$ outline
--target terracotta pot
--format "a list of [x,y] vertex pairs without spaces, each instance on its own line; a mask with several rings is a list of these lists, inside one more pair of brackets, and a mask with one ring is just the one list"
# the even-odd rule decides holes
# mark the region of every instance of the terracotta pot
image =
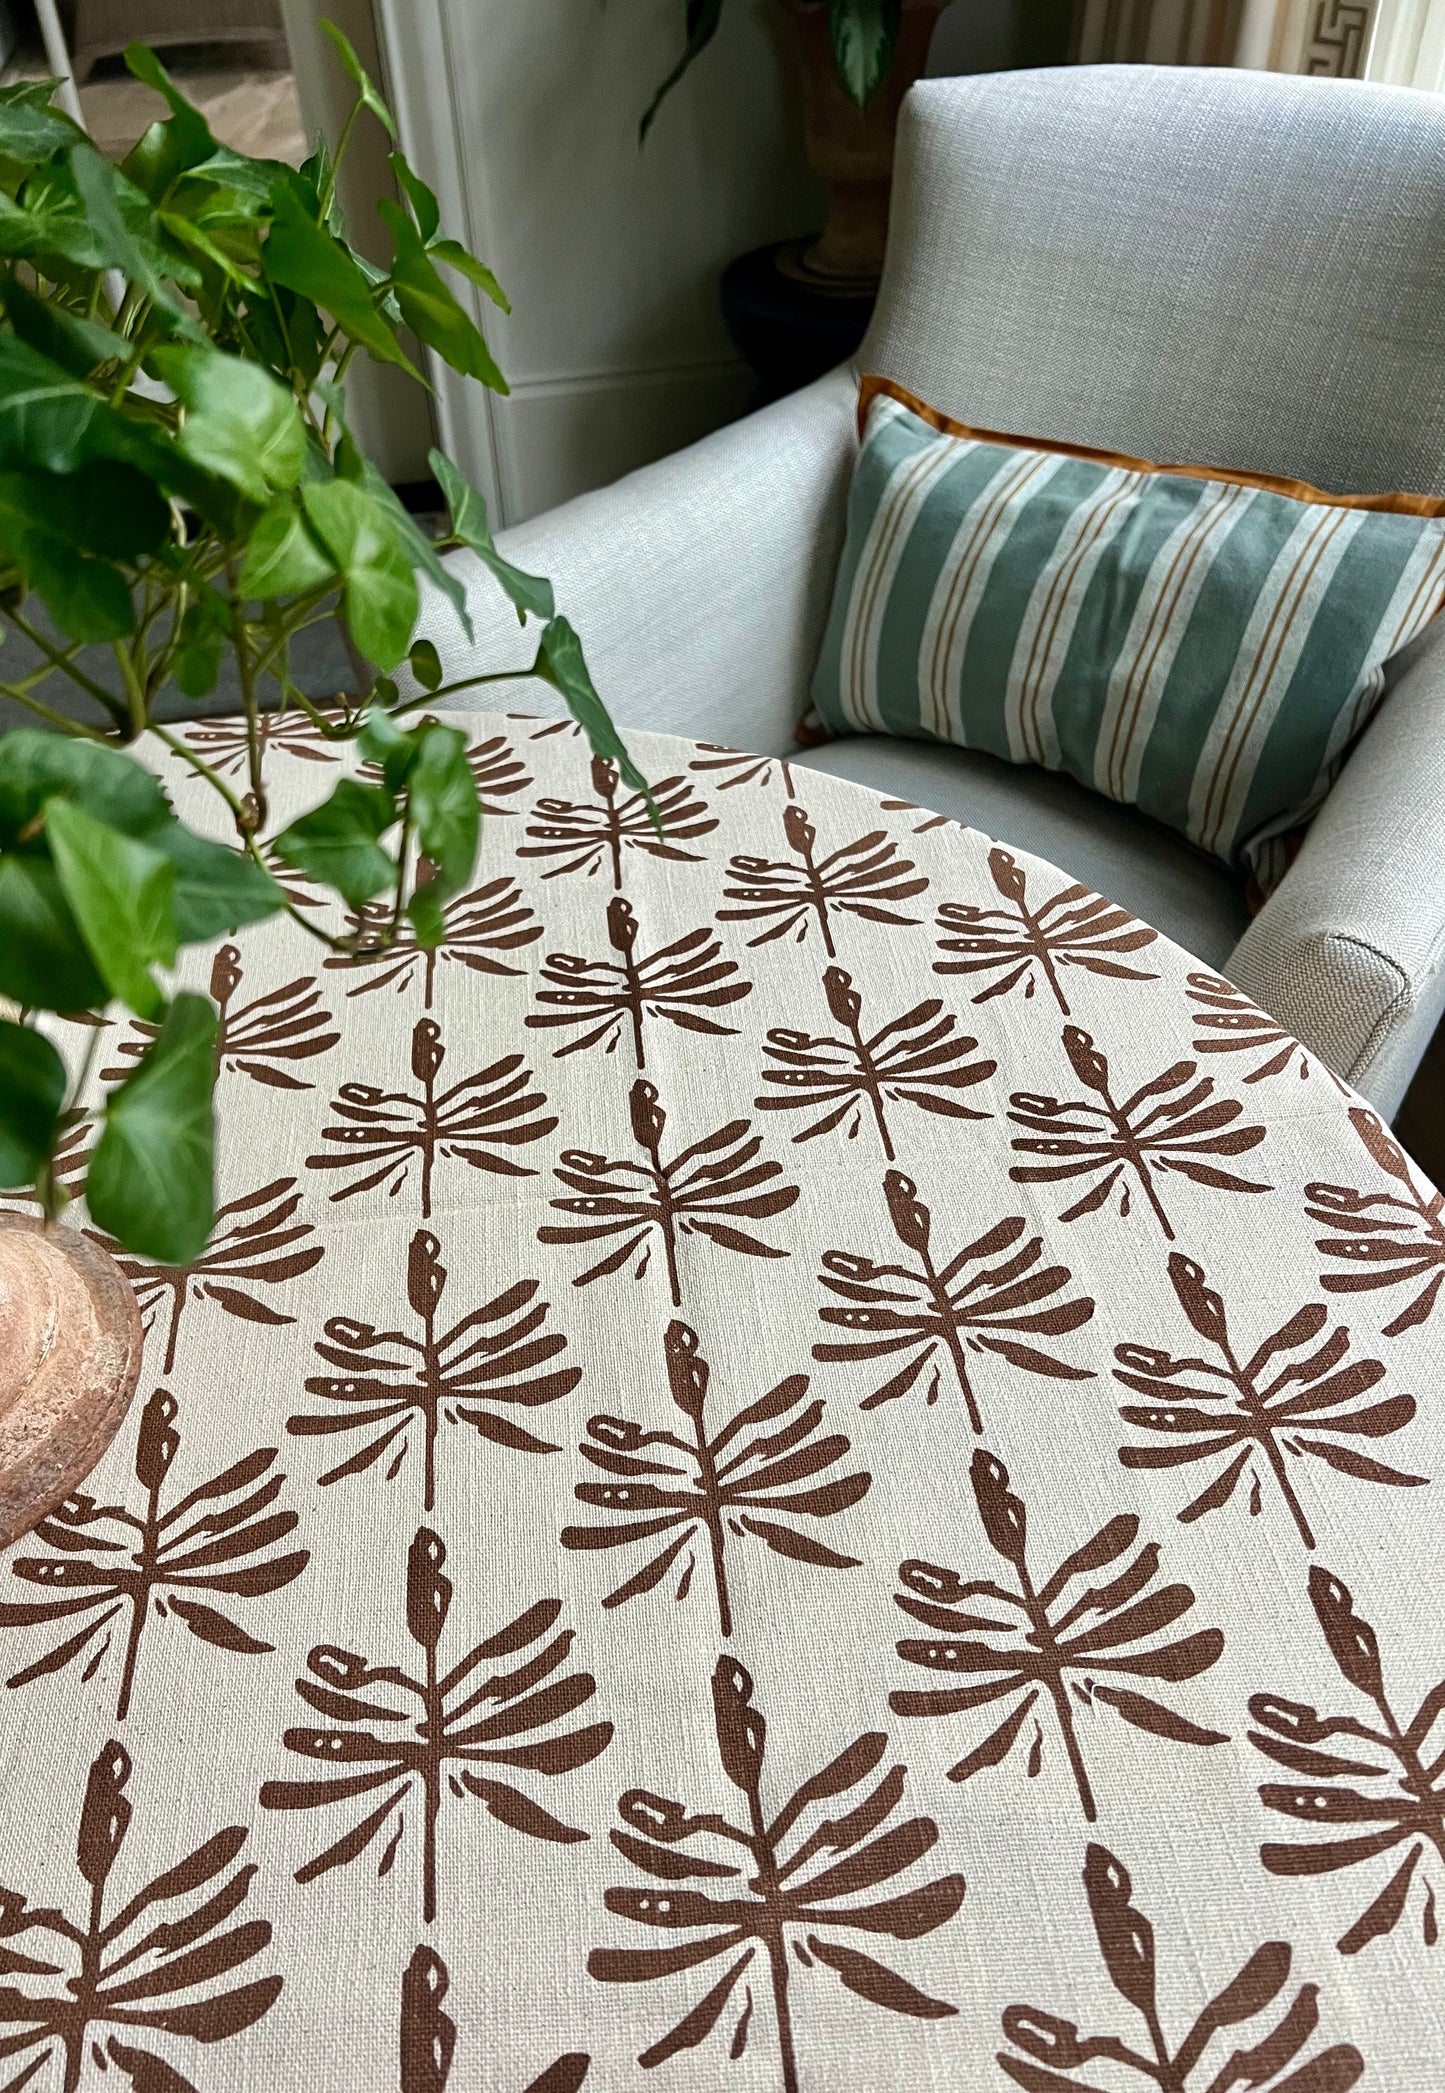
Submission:
[[821,236],[801,252],[792,269],[813,282],[856,297],[877,288],[886,240],[896,126],[902,98],[923,72],[937,20],[948,0],[903,0],[900,34],[889,78],[861,111],[850,97],[836,69],[824,0],[784,0],[795,20],[803,65],[806,158],[829,186],[829,214]]
[[140,1371],[143,1335],[132,1289],[108,1254],[76,1229],[54,1226],[14,1213],[0,1212],[0,1548],[11,1544],[75,1490],[109,1446],[129,1406]]

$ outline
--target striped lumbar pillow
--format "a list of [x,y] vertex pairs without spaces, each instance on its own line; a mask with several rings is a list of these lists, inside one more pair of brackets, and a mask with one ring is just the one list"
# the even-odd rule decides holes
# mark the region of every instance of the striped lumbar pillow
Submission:
[[972,430],[941,416],[886,380],[865,378],[860,399],[861,450],[850,494],[846,543],[812,695],[828,732],[868,731],[954,743],[1067,773],[1108,797],[1135,805],[1228,863],[1248,868],[1267,891],[1287,866],[1284,837],[1317,807],[1384,690],[1384,665],[1436,612],[1445,596],[1445,501],[1410,495],[1339,497],[1296,483],[1143,461]]

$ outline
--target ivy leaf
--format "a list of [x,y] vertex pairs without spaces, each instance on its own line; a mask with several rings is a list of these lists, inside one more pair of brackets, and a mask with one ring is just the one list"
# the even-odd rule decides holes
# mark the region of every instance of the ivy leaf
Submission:
[[398,151],[389,155],[389,163],[410,207],[422,240],[429,248],[435,240],[440,226],[440,211],[436,195],[412,168],[402,153]]
[[358,87],[361,101],[381,123],[391,138],[395,141],[397,134],[395,120],[361,63],[350,41],[338,26],[329,19],[322,18],[321,26],[337,49],[343,68]]
[[330,313],[346,334],[366,347],[375,360],[397,364],[419,380],[420,376],[373,302],[371,287],[356,258],[330,234],[319,228],[307,214],[296,192],[297,177],[283,177],[276,181],[271,229],[261,254],[270,281],[293,290]]
[[17,83],[0,89],[0,156],[23,166],[37,166],[82,136],[78,126],[64,113],[48,104],[59,81],[51,79]]
[[15,335],[0,333],[0,468],[34,466],[56,473],[71,472],[100,446],[104,426],[114,420],[107,403],[80,380]]
[[289,495],[277,497],[262,512],[252,530],[239,576],[239,587],[244,597],[266,600],[315,588],[335,574],[334,565],[307,523],[303,512]]
[[416,763],[420,746],[420,737],[398,727],[384,709],[374,704],[357,740],[362,756],[381,767],[386,788],[393,793],[400,791]]
[[413,643],[408,655],[408,660],[411,671],[423,688],[430,692],[435,691],[443,681],[443,671],[436,647],[430,640],[423,638]]
[[169,156],[173,159],[175,173],[183,172],[205,161],[218,150],[218,145],[202,112],[185,98],[153,50],[141,42],[133,42],[125,49],[124,60],[129,73],[164,99],[172,111],[173,121],[167,124]]
[[150,299],[154,310],[165,317],[174,331],[195,338],[200,336],[199,326],[162,279],[161,270],[184,288],[194,288],[201,281],[192,266],[169,255],[149,200],[86,141],[72,146],[68,156],[76,190],[88,227],[105,249],[105,258]]
[[172,675],[177,686],[188,698],[201,699],[215,688],[225,643],[225,632],[218,626],[205,602],[193,601],[187,608],[182,620],[177,647],[172,664]]
[[852,100],[861,109],[870,101],[887,78],[892,65],[901,23],[901,0],[828,0],[831,39],[837,70]]
[[0,1021],[0,1188],[11,1189],[32,1184],[50,1154],[66,1088],[66,1068],[52,1044],[33,1029],[8,1021]]
[[54,866],[43,857],[0,855],[0,992],[24,1008],[75,1011],[105,1006],[109,992],[96,968],[63,895]]
[[135,630],[135,617],[130,585],[117,568],[80,550],[70,522],[66,480],[44,473],[4,473],[0,475],[0,546],[39,596],[64,635],[76,641],[95,642],[119,638]]
[[497,306],[505,313],[511,313],[511,304],[493,272],[458,241],[447,238],[430,240],[428,250],[433,259],[446,263],[483,292]]
[[72,800],[101,822],[130,836],[144,837],[172,818],[164,793],[155,777],[131,758],[99,743],[64,737],[40,729],[20,728],[0,737],[0,846],[14,847],[20,830],[33,821],[55,794]]
[[545,626],[532,673],[558,690],[586,734],[595,755],[615,761],[621,776],[631,789],[646,796],[650,789],[637,769],[592,682],[577,633],[565,617],[555,617]]
[[393,670],[404,660],[420,606],[413,570],[388,509],[364,487],[339,479],[304,485],[302,495],[308,517],[341,574],[346,589],[345,612],[353,637],[366,658],[383,671]]
[[128,1249],[163,1262],[185,1264],[203,1250],[214,1219],[212,1094],[214,1085],[217,1014],[206,997],[180,993],[171,1004],[156,1035],[135,1068],[108,1097],[103,1130],[89,1169],[85,1193],[93,1221]]
[[431,539],[421,529],[370,460],[362,460],[360,482],[390,516],[394,531],[414,570],[420,568],[452,604],[469,641],[474,639],[474,629],[467,609],[465,588],[459,577],[445,565]]
[[663,101],[715,35],[721,20],[722,0],[687,0],[685,23],[686,40],[683,55],[658,88],[639,125],[639,147],[643,144]]
[[393,200],[384,197],[377,205],[378,214],[393,236],[394,250],[391,279],[404,320],[422,340],[456,371],[476,378],[500,395],[510,390],[479,329],[437,273],[413,224]]
[[433,949],[444,941],[446,933],[444,894],[438,891],[439,881],[432,880],[413,891],[405,906],[405,912],[412,923],[418,945],[425,949]]
[[555,604],[551,582],[528,574],[499,555],[493,540],[484,497],[439,449],[429,451],[429,463],[448,504],[451,520],[451,535],[479,555],[517,609],[522,623],[529,612],[546,621],[554,618]]
[[397,819],[397,808],[389,791],[343,778],[326,802],[292,824],[275,839],[274,851],[284,862],[336,888],[355,909],[395,883],[396,867],[377,840]]
[[421,734],[418,755],[408,781],[409,801],[420,847],[438,868],[438,876],[451,891],[459,890],[470,876],[475,862],[480,826],[480,812],[476,782],[466,759],[466,737],[458,730],[437,724],[427,727]]
[[278,913],[284,906],[284,896],[276,881],[245,853],[198,835],[176,822],[169,822],[148,839],[175,867],[176,877],[173,898],[178,943],[182,945],[207,941]]
[[108,988],[143,1019],[156,1020],[164,1010],[164,999],[149,970],[152,964],[171,965],[176,957],[175,868],[161,851],[102,822],[70,800],[56,797],[45,804],[45,832],[63,893],[91,955]]
[[86,378],[96,367],[124,360],[130,353],[130,345],[110,328],[86,319],[64,307],[42,299],[12,276],[3,286],[4,308],[17,334],[32,347],[75,377]]
[[297,484],[307,458],[304,428],[292,394],[258,365],[208,348],[158,349],[151,360],[158,374],[188,410],[177,438],[177,449],[197,466],[230,482],[259,505]]

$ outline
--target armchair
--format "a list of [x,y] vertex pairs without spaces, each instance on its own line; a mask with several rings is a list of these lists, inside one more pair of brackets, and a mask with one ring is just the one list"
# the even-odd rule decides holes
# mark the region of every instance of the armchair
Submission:
[[[1344,490],[1445,492],[1445,103],[1408,90],[1220,70],[1103,66],[931,81],[910,93],[901,124],[888,257],[877,313],[858,358],[972,424],[1154,458],[1263,471]],[[1413,649],[1281,884],[1252,923],[1237,880],[1175,836],[1066,780],[952,748],[864,736],[803,753],[792,742],[826,615],[853,456],[855,373],[845,369],[683,452],[503,535],[507,557],[552,576],[560,604],[585,636],[594,677],[621,725],[677,731],[768,752],[917,801],[1054,860],[1133,909],[1232,979],[1389,1117],[1445,1008],[1445,649],[1433,628]],[[479,585],[474,604],[488,666],[522,664],[527,644]],[[464,674],[468,649],[435,620],[448,677]],[[519,709],[555,710],[545,685],[521,690]]]

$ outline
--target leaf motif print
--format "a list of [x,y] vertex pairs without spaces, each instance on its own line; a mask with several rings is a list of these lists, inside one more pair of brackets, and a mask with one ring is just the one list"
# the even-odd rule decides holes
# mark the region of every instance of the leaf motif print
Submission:
[[700,753],[687,764],[690,771],[714,779],[720,792],[749,785],[762,789],[770,787],[776,780],[790,799],[793,795],[793,779],[791,765],[784,759],[738,751],[721,744],[699,741],[696,746]]
[[1025,1000],[1033,998],[1037,981],[1045,983],[1065,1018],[1071,1015],[1061,977],[1067,967],[1120,980],[1149,981],[1159,976],[1126,963],[1122,955],[1131,955],[1155,943],[1158,933],[1082,884],[1068,884],[1035,908],[1028,901],[1028,873],[1003,846],[993,846],[988,855],[989,874],[1004,906],[992,908],[945,901],[937,913],[939,950],[956,956],[933,963],[939,975],[993,975],[972,999],[977,1004],[1002,996],[1021,986]]
[[[218,1072],[237,1072],[264,1086],[281,1090],[309,1090],[315,1086],[296,1073],[293,1065],[329,1052],[340,1040],[330,1011],[322,1006],[315,976],[298,978],[238,1005],[234,998],[244,979],[238,946],[224,943],[216,952],[208,986],[219,1013],[216,1058]],[[117,1050],[122,1060],[134,1064],[147,1049],[159,1028],[143,1020],[133,1021],[134,1038],[123,1041]],[[101,1081],[120,1081],[130,1072],[125,1066],[102,1069]]]
[[777,1086],[754,1101],[760,1111],[808,1111],[818,1115],[793,1138],[796,1144],[843,1128],[848,1139],[856,1138],[867,1110],[886,1160],[895,1161],[888,1109],[904,1102],[931,1114],[952,1119],[984,1120],[990,1112],[964,1103],[957,1092],[974,1088],[996,1072],[997,1062],[987,1058],[972,1059],[979,1041],[956,1030],[957,1022],[936,998],[925,1000],[865,1036],[862,1029],[862,999],[846,969],[829,966],[822,977],[829,1010],[842,1035],[814,1035],[777,1027],[767,1033],[766,1052],[774,1065],[763,1072],[763,1083]]
[[[728,1968],[684,2018],[638,2057],[644,2070],[659,2066],[709,2039],[742,1986],[743,2006],[735,2015],[729,2055],[742,2057],[756,2036],[754,1984],[771,2003],[782,2093],[797,2093],[800,2084],[793,2006],[797,1969],[831,1971],[847,1989],[883,2010],[923,2021],[953,2016],[958,2008],[924,1993],[888,1965],[829,1936],[850,1929],[903,1941],[923,1938],[954,1919],[964,1901],[965,1879],[953,1873],[869,1902],[872,1892],[910,1872],[937,1844],[937,1825],[925,1817],[891,1823],[904,1795],[905,1769],[896,1763],[874,1781],[889,1751],[886,1734],[863,1734],[800,1784],[773,1815],[766,1801],[768,1724],[755,1702],[754,1679],[740,1663],[720,1657],[712,1681],[715,1732],[722,1774],[745,1801],[743,1823],[707,1807],[695,1814],[683,1803],[637,1788],[623,1794],[611,1843],[636,1869],[660,1886],[609,1888],[604,1899],[608,1911],[639,1926],[694,1936],[670,1948],[594,1948],[587,1969],[598,1981],[636,1986],[724,1959]],[[708,1884],[706,1890],[675,1886],[692,1881]]]
[[747,943],[753,948],[790,936],[802,944],[815,924],[829,959],[837,958],[831,919],[839,914],[895,926],[915,925],[920,919],[899,912],[899,904],[927,890],[928,881],[881,830],[873,831],[821,857],[817,853],[817,832],[803,807],[791,802],[783,812],[783,829],[792,857],[777,861],[749,855],[734,856],[729,863],[725,898],[734,905],[717,911],[717,921],[765,924]]
[[662,1243],[672,1306],[682,1307],[678,1251],[683,1240],[701,1236],[724,1250],[773,1260],[790,1254],[738,1224],[770,1220],[792,1207],[799,1197],[799,1187],[780,1183],[782,1165],[760,1157],[762,1142],[746,1120],[734,1120],[664,1159],[663,1138],[669,1118],[654,1084],[639,1077],[628,1094],[632,1132],[646,1160],[614,1159],[589,1151],[565,1150],[554,1174],[570,1193],[550,1204],[574,1220],[538,1229],[538,1241],[548,1244],[611,1244],[600,1260],[573,1279],[577,1287],[618,1272],[634,1257],[633,1278],[644,1277],[655,1238]]
[[288,1325],[296,1319],[260,1296],[254,1289],[278,1287],[311,1271],[323,1259],[324,1247],[311,1223],[294,1219],[302,1201],[292,1177],[278,1179],[220,1205],[207,1247],[189,1266],[158,1265],[124,1251],[96,1231],[87,1231],[110,1252],[132,1286],[148,1335],[163,1313],[169,1316],[162,1374],[173,1372],[180,1326],[187,1310],[200,1300],[210,1300],[232,1317],[266,1326]]
[[518,1772],[556,1779],[591,1763],[612,1741],[610,1721],[565,1727],[595,1694],[596,1681],[586,1672],[556,1676],[569,1661],[575,1631],[557,1630],[562,1602],[541,1599],[442,1671],[440,1652],[455,1589],[443,1571],[448,1554],[438,1534],[421,1527],[408,1552],[405,1614],[407,1635],[420,1654],[419,1673],[330,1644],[313,1648],[297,1694],[333,1726],[288,1728],[283,1740],[290,1751],[326,1769],[315,1779],[266,1781],[260,1793],[263,1808],[304,1812],[362,1801],[367,1813],[295,1873],[299,1884],[355,1862],[387,1833],[377,1873],[390,1874],[411,1822],[421,1821],[421,1903],[423,1920],[430,1925],[438,1909],[438,1824],[444,1797],[481,1802],[488,1815],[512,1832],[562,1845],[587,1839],[588,1832],[560,1821],[514,1781]]
[[722,1636],[732,1634],[732,1607],[726,1568],[727,1541],[752,1537],[785,1559],[825,1569],[857,1568],[860,1560],[827,1547],[797,1520],[832,1518],[860,1503],[872,1480],[866,1472],[828,1476],[851,1453],[850,1442],[840,1434],[819,1435],[826,1405],[808,1400],[808,1376],[791,1375],[711,1432],[705,1420],[711,1373],[695,1331],[676,1319],[666,1328],[664,1352],[672,1402],[690,1425],[689,1438],[610,1415],[591,1418],[582,1455],[609,1480],[577,1485],[577,1502],[612,1515],[610,1524],[564,1527],[560,1543],[575,1552],[634,1547],[657,1550],[643,1567],[601,1602],[609,1610],[653,1590],[678,1565],[678,1600],[689,1592],[699,1551],[710,1559]]
[[235,1655],[269,1654],[273,1647],[209,1602],[212,1597],[252,1600],[282,1589],[299,1577],[309,1561],[309,1550],[277,1547],[296,1533],[297,1514],[276,1506],[286,1476],[276,1470],[277,1448],[260,1447],[167,1503],[170,1470],[182,1444],[178,1402],[168,1390],[157,1387],[142,1410],[133,1468],[144,1499],[140,1513],[77,1492],[39,1523],[24,1545],[38,1543],[51,1553],[11,1555],[12,1575],[46,1595],[33,1601],[0,1603],[0,1630],[65,1623],[64,1637],[5,1681],[12,1690],[80,1663],[82,1682],[92,1679],[117,1639],[124,1639],[116,1718],[124,1722],[129,1712],[143,1637],[163,1621],[180,1624],[199,1640]]
[[1088,1033],[1070,1024],[1063,1029],[1062,1044],[1077,1079],[1099,1102],[1065,1101],[1043,1094],[1015,1093],[1009,1118],[1027,1133],[1012,1144],[1018,1154],[1042,1159],[1013,1167],[1009,1175],[1019,1183],[1059,1182],[1085,1177],[1096,1180],[1088,1191],[1059,1217],[1066,1223],[1103,1208],[1117,1186],[1121,1190],[1120,1213],[1127,1216],[1135,1184],[1143,1191],[1166,1238],[1174,1241],[1174,1231],[1159,1195],[1155,1174],[1172,1171],[1209,1188],[1245,1193],[1268,1192],[1269,1185],[1239,1176],[1204,1157],[1240,1155],[1264,1140],[1265,1127],[1236,1125],[1244,1109],[1235,1099],[1215,1099],[1212,1077],[1197,1078],[1197,1063],[1178,1061],[1120,1101],[1114,1097],[1109,1062]]
[[[1125,1866],[1106,1848],[1093,1843],[1087,1849],[1083,1879],[1100,1955],[1114,1990],[1144,2023],[1143,2052],[1115,2034],[1084,2034],[1076,2023],[1035,2005],[1012,2005],[1003,2013],[1003,2032],[1011,2050],[996,2057],[1007,2078],[1032,2093],[1100,2093],[1096,2080],[1073,2075],[1103,2061],[1171,2093],[1232,2093],[1232,2089],[1257,2088],[1263,2093],[1348,2093],[1364,2073],[1364,2059],[1351,2044],[1332,2045],[1296,2070],[1320,2024],[1317,1986],[1306,1983],[1271,2031],[1220,2061],[1219,2053],[1207,2054],[1218,2036],[1271,2010],[1290,1980],[1294,1952],[1284,1941],[1263,1944],[1204,2006],[1176,2048],[1167,2037],[1159,1994],[1159,1962],[1153,1926],[1133,1901],[1133,1883]],[[1191,1940],[1186,1957],[1191,1975],[1196,1967],[1197,1945]]]
[[1170,1282],[1184,1317],[1216,1357],[1179,1356],[1139,1343],[1116,1346],[1115,1380],[1149,1402],[1121,1405],[1120,1416],[1130,1425],[1155,1433],[1161,1443],[1123,1447],[1121,1464],[1135,1470],[1160,1470],[1218,1461],[1210,1482],[1178,1515],[1187,1524],[1225,1506],[1247,1475],[1250,1479],[1250,1511],[1257,1516],[1262,1506],[1261,1477],[1267,1474],[1279,1490],[1307,1549],[1316,1544],[1288,1472],[1286,1459],[1311,1457],[1356,1480],[1406,1487],[1423,1485],[1428,1478],[1391,1467],[1348,1443],[1354,1439],[1378,1440],[1406,1427],[1416,1415],[1414,1396],[1378,1392],[1387,1370],[1378,1359],[1349,1359],[1349,1332],[1343,1325],[1327,1332],[1328,1312],[1322,1304],[1305,1304],[1244,1359],[1231,1338],[1225,1304],[1200,1265],[1175,1251],[1167,1261]]
[[[1219,1629],[1194,1629],[1174,1639],[1169,1632],[1194,1606],[1195,1594],[1187,1584],[1159,1585],[1160,1550],[1156,1542],[1139,1546],[1140,1520],[1132,1513],[1119,1514],[1040,1579],[1028,1564],[1027,1513],[1001,1461],[978,1448],[969,1469],[973,1493],[987,1542],[1013,1573],[1007,1586],[991,1578],[964,1580],[952,1569],[914,1560],[901,1565],[898,1608],[934,1632],[926,1639],[906,1639],[897,1645],[901,1659],[924,1670],[968,1679],[961,1687],[894,1691],[888,1704],[899,1717],[937,1720],[989,1708],[995,1726],[949,1770],[949,1779],[960,1783],[1003,1763],[1032,1720],[1035,1740],[1048,1714],[1058,1729],[1087,1822],[1097,1821],[1097,1806],[1078,1734],[1074,1705],[1111,1711],[1135,1728],[1172,1742],[1204,1747],[1229,1740],[1123,1682],[1132,1679],[1185,1683],[1211,1668],[1225,1650]],[[1043,1751],[1036,1741],[1027,1767],[1031,1778],[1042,1768]]]
[[[311,763],[335,764],[339,759],[337,748],[307,714],[297,710],[262,710],[255,726],[262,764],[273,751]],[[222,776],[241,776],[247,769],[250,742],[247,719],[238,715],[191,721],[186,728],[186,742]],[[197,779],[202,775],[187,765],[183,775],[188,779]]]
[[[400,2026],[400,2093],[446,2093],[454,2056],[457,2029],[444,2004],[450,1990],[450,1973],[438,1952],[422,1943],[414,1951],[402,1980]],[[526,2088],[524,2093],[578,2093],[587,2077],[591,2058],[575,2051],[559,2058]]]
[[555,1049],[557,1059],[600,1045],[607,1054],[614,1052],[625,1030],[629,1035],[635,1067],[645,1069],[645,1020],[665,1021],[692,1033],[723,1036],[737,1032],[712,1015],[748,997],[753,984],[739,978],[736,962],[723,956],[722,944],[708,927],[698,928],[645,955],[638,953],[638,921],[629,901],[614,894],[607,909],[608,938],[616,960],[592,960],[572,954],[549,954],[540,971],[548,986],[538,992],[539,1009],[525,1019],[529,1029],[569,1029],[577,1035]]
[[1328,1293],[1358,1293],[1400,1288],[1412,1297],[1384,1328],[1383,1335],[1395,1336],[1426,1323],[1435,1309],[1445,1278],[1445,1194],[1420,1185],[1409,1158],[1374,1113],[1361,1106],[1350,1108],[1350,1121],[1370,1157],[1398,1190],[1361,1191],[1344,1185],[1313,1183],[1306,1187],[1307,1218],[1330,1232],[1315,1247],[1336,1265],[1322,1276],[1321,1287]]
[[1351,1591],[1332,1573],[1316,1563],[1309,1568],[1308,1595],[1327,1647],[1345,1683],[1372,1706],[1372,1716],[1322,1715],[1315,1707],[1264,1692],[1250,1698],[1250,1742],[1294,1777],[1293,1783],[1267,1783],[1258,1790],[1265,1807],[1327,1836],[1264,1844],[1260,1859],[1268,1872],[1287,1879],[1346,1871],[1391,1855],[1389,1879],[1336,1943],[1349,1956],[1393,1931],[1405,1913],[1412,1886],[1423,1890],[1421,1925],[1427,1947],[1439,1940],[1435,1884],[1445,1881],[1445,1678],[1434,1683],[1407,1720],[1387,1691],[1376,1631],[1357,1612]]
[[384,1480],[395,1483],[419,1437],[421,1444],[423,1509],[434,1510],[437,1443],[443,1425],[470,1427],[481,1439],[512,1452],[547,1455],[560,1447],[525,1429],[509,1411],[531,1411],[569,1396],[581,1380],[581,1367],[559,1362],[568,1339],[544,1327],[551,1308],[535,1279],[520,1280],[443,1331],[437,1327],[449,1277],[436,1235],[421,1229],[410,1239],[406,1296],[421,1331],[417,1337],[340,1315],[329,1318],[315,1348],[322,1361],[340,1372],[307,1378],[306,1392],[335,1407],[328,1411],[298,1413],[287,1419],[287,1432],[303,1438],[366,1434],[365,1443],[317,1478],[322,1488],[385,1464]]
[[1072,1282],[1067,1267],[1042,1264],[1043,1238],[1029,1237],[1023,1216],[1005,1217],[943,1263],[934,1248],[932,1213],[918,1198],[915,1181],[892,1169],[883,1180],[884,1200],[897,1239],[912,1262],[881,1264],[859,1252],[829,1251],[822,1256],[821,1283],[847,1306],[825,1304],[819,1311],[822,1322],[854,1336],[815,1344],[812,1356],[820,1363],[861,1364],[902,1359],[859,1404],[865,1411],[904,1396],[928,1373],[926,1403],[936,1403],[947,1373],[964,1399],[972,1429],[981,1435],[983,1424],[966,1353],[994,1356],[1034,1374],[1057,1380],[1092,1379],[1092,1370],[1065,1361],[1032,1340],[1064,1338],[1093,1318],[1092,1298],[1057,1299]]
[[1195,1054],[1258,1054],[1262,1056],[1242,1079],[1246,1084],[1254,1084],[1285,1073],[1293,1066],[1301,1079],[1308,1079],[1314,1065],[1305,1050],[1291,1034],[1253,1004],[1225,978],[1200,971],[1188,975],[1186,992],[1195,1012],[1196,1037],[1192,1044]]
[[352,954],[331,954],[322,966],[362,975],[346,992],[348,999],[391,988],[399,995],[420,984],[426,1011],[432,1009],[440,969],[457,964],[470,972],[500,978],[521,976],[526,968],[512,963],[512,957],[542,937],[543,928],[513,877],[501,876],[450,897],[442,906],[443,931],[439,944],[424,947],[418,943],[414,927],[406,917],[384,944],[379,935],[384,925],[390,933],[392,903],[373,902],[349,918],[354,935],[364,941],[369,933],[377,933],[377,942]]
[[[0,1985],[0,2024],[16,2030],[0,2041],[0,2058],[30,2057],[6,2091],[20,2093],[52,2059],[63,2063],[63,2093],[78,2093],[89,2061],[100,2075],[115,2064],[140,2093],[196,2093],[195,2086],[162,2056],[136,2042],[151,2032],[208,2046],[231,2040],[266,2016],[284,1987],[281,1975],[242,1975],[272,1942],[270,1921],[252,1918],[226,1929],[248,1899],[258,1868],[249,1862],[236,1867],[248,1835],[240,1824],[219,1830],[124,1901],[111,1887],[133,1821],[132,1760],[121,1744],[106,1743],[90,1768],[78,1825],[75,1864],[84,1884],[75,1921],[51,1904],[31,1905],[21,1892],[0,1888],[0,1969],[22,1983]],[[157,1906],[171,1906],[176,1915],[159,1919]]]
[[655,859],[694,863],[702,861],[702,854],[681,846],[713,832],[718,822],[686,779],[676,776],[663,779],[651,789],[656,822],[645,795],[636,791],[619,798],[620,777],[616,764],[601,757],[592,759],[591,779],[595,800],[579,804],[549,796],[537,800],[526,830],[528,842],[516,848],[519,858],[551,860],[541,875],[545,879],[578,874],[591,878],[606,866],[614,891],[621,891],[624,852],[636,849]]
[[407,1184],[414,1163],[418,1168],[418,1196],[422,1219],[430,1218],[434,1171],[439,1162],[454,1159],[486,1172],[516,1177],[537,1175],[536,1170],[513,1158],[508,1151],[547,1137],[559,1123],[554,1115],[543,1116],[547,1096],[531,1087],[534,1079],[519,1054],[510,1054],[442,1089],[438,1083],[447,1054],[437,1021],[424,1017],[412,1028],[411,1071],[419,1087],[414,1091],[385,1091],[377,1085],[353,1081],[343,1084],[331,1105],[341,1124],[324,1127],[321,1138],[334,1148],[306,1158],[308,1169],[365,1172],[329,1195],[334,1203],[383,1187],[392,1198]]

